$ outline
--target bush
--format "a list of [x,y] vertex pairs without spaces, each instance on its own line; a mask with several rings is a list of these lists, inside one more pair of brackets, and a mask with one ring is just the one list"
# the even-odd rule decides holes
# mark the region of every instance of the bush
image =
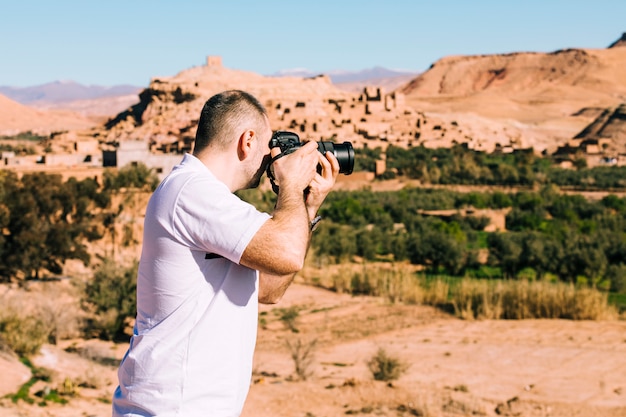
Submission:
[[159,183],[158,177],[152,168],[148,168],[145,164],[140,162],[136,164],[130,164],[120,168],[118,170],[110,169],[105,170],[103,177],[104,189],[107,190],[119,190],[122,188],[137,188],[142,189],[146,188],[152,191],[155,190]]
[[609,265],[606,275],[610,282],[610,287],[611,291],[618,293],[626,294],[626,265],[621,263],[617,265]]
[[43,344],[47,342],[50,332],[41,318],[30,316],[21,316],[15,313],[11,313],[5,316],[0,319],[0,336],[3,343],[20,357],[34,355],[39,351]]
[[127,340],[125,330],[128,320],[134,318],[136,314],[136,280],[138,264],[136,262],[129,267],[122,267],[118,265],[111,258],[105,258],[94,274],[92,281],[86,285],[84,300],[87,308],[93,311],[94,317],[90,324],[99,337],[108,340]]
[[82,317],[79,307],[72,296],[73,288],[63,288],[63,282],[44,282],[30,285],[29,290],[17,289],[7,291],[2,296],[2,307],[0,311],[0,343],[22,357],[36,354],[44,343],[56,344],[58,340],[79,336],[80,324]]
[[290,351],[292,359],[294,360],[295,372],[300,380],[305,380],[314,374],[311,368],[314,358],[314,351],[317,343],[317,339],[314,339],[308,342],[305,342],[299,338],[292,342],[286,339],[286,344]]
[[379,348],[376,354],[367,363],[370,370],[375,380],[382,381],[390,381],[398,379],[408,368],[408,365],[403,362],[398,358],[390,356],[383,348]]

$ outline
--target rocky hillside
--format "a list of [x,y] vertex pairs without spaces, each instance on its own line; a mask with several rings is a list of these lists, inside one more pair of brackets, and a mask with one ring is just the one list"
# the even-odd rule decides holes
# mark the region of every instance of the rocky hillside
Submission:
[[[557,51],[552,53],[520,53],[480,56],[456,56],[444,58],[432,65],[430,69],[404,86],[401,91],[407,95],[407,100],[418,102],[449,102],[448,108],[469,111],[493,117],[514,117],[519,120],[538,121],[543,119],[572,113],[590,103],[603,106],[615,105],[626,99],[626,49],[612,48],[603,50],[591,50],[573,49]],[[499,103],[507,103],[505,107],[493,106],[473,108],[467,104],[478,98],[492,98],[496,96]]]
[[553,148],[555,143],[567,141],[586,128],[594,119],[589,113],[580,110],[592,107],[604,109],[616,107],[626,101],[626,48],[614,47],[600,50],[567,49],[549,53],[517,53],[498,55],[466,56],[454,56],[443,58],[432,65],[430,69],[412,80],[400,89],[406,96],[407,104],[427,112],[454,114],[462,121],[470,115],[476,115],[508,124],[509,128],[525,130],[528,144],[537,148]]
[[185,70],[173,77],[152,79],[149,86],[139,94],[139,102],[107,123],[99,132],[99,137],[108,142],[117,142],[121,140],[142,140],[157,143],[175,143],[182,146],[182,143],[193,139],[201,109],[207,99],[218,92],[229,89],[241,89],[249,92],[261,100],[273,115],[280,111],[281,104],[289,103],[291,107],[306,106],[307,112],[313,116],[325,117],[323,103],[329,99],[346,100],[350,95],[332,85],[328,77],[320,76],[313,78],[281,77],[267,77],[254,73],[225,68],[220,65],[208,65]]

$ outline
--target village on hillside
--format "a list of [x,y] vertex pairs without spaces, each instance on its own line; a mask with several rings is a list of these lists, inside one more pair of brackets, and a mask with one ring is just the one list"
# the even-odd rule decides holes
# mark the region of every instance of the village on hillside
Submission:
[[[104,169],[142,163],[163,177],[179,162],[183,153],[191,151],[200,110],[205,100],[216,92],[230,88],[246,89],[257,96],[267,108],[272,127],[276,130],[291,130],[305,140],[351,142],[355,148],[380,148],[384,151],[390,145],[406,148],[417,146],[432,148],[449,147],[460,144],[475,151],[509,153],[519,150],[531,151],[550,157],[564,168],[573,167],[575,160],[584,158],[588,167],[603,165],[626,165],[626,150],[623,145],[626,134],[626,104],[605,108],[584,108],[570,118],[577,117],[592,121],[576,134],[566,137],[561,131],[547,141],[534,141],[535,132],[526,128],[516,128],[516,124],[504,124],[498,120],[468,118],[467,113],[426,112],[409,103],[405,94],[416,81],[411,81],[406,88],[387,92],[381,87],[367,85],[359,95],[336,89],[325,75],[309,78],[271,78],[224,68],[220,56],[208,56],[204,66],[188,69],[173,77],[152,79],[149,87],[140,93],[139,102],[102,125],[93,128],[52,133],[40,152],[30,155],[19,155],[12,151],[2,151],[0,163],[1,168],[24,172],[43,171],[81,178],[91,177],[100,178]],[[376,172],[353,174],[355,179],[372,179],[386,171],[385,162],[382,158],[376,165]]]

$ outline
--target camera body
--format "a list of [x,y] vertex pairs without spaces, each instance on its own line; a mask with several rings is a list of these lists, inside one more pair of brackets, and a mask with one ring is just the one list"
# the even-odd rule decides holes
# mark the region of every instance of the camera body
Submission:
[[[354,163],[354,150],[352,144],[346,141],[341,144],[319,141],[318,143],[318,151],[323,154],[327,152],[333,152],[339,163],[339,173],[347,175],[353,173]],[[293,152],[305,144],[300,141],[299,137],[296,133],[285,131],[276,131],[272,136],[269,144],[270,148],[280,147],[281,155]]]

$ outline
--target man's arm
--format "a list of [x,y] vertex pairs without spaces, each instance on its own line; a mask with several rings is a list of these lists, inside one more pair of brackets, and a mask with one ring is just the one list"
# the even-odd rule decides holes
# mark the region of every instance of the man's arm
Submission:
[[251,268],[274,275],[285,275],[292,274],[300,270],[307,250],[310,231],[306,206],[303,197],[303,191],[313,179],[318,159],[316,147],[309,143],[290,154],[276,160],[273,165],[274,173],[279,183],[280,188],[275,209],[272,215],[257,232],[243,252],[240,263]]
[[[257,232],[242,255],[241,264],[260,271],[259,294],[259,301],[263,303],[275,303],[280,299],[292,281],[296,273],[302,269],[310,241],[310,222],[334,185],[339,169],[339,163],[333,155],[329,153],[327,157],[323,157],[317,150],[317,143],[307,144],[294,153],[281,158],[275,162],[275,174],[279,182],[280,189],[275,210],[272,217]],[[316,168],[319,163],[322,167],[321,175],[316,172]],[[304,190],[309,187],[306,200],[304,198]],[[307,175],[307,169],[311,169],[312,175]],[[290,159],[302,151],[298,158]],[[277,165],[284,159],[283,164]]]

